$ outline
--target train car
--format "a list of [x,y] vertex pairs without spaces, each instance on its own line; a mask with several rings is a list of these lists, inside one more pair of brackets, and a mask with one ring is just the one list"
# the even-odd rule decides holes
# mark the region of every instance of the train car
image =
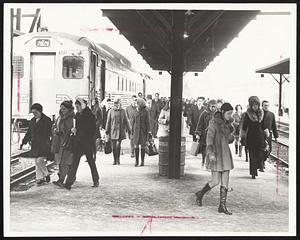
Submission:
[[38,32],[34,33],[26,34],[14,38],[13,47],[13,69],[12,104],[12,114],[14,119],[21,118],[30,114],[30,106],[37,101],[43,105],[45,114],[54,118],[58,115],[60,103],[65,100],[74,100],[77,96],[86,99],[90,105],[92,100],[96,96],[101,100],[110,94],[112,98],[116,97],[120,97],[124,106],[128,105],[132,94],[137,94],[139,91],[145,93],[146,83],[146,76],[132,69],[130,61],[120,54],[104,44],[96,44],[87,38],[64,33],[52,32]]

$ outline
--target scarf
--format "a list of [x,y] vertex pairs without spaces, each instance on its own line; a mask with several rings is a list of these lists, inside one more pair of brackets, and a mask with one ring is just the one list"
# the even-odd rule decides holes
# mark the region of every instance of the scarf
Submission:
[[262,122],[264,114],[263,110],[261,108],[257,108],[259,109],[255,112],[255,110],[254,112],[252,108],[248,108],[246,112],[246,113],[251,121],[256,122],[260,122],[258,123]]

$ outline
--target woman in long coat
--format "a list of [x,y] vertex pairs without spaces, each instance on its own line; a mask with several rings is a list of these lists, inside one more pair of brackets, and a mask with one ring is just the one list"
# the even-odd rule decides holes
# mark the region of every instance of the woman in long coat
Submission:
[[73,120],[75,116],[74,109],[73,104],[72,106],[72,101],[63,101],[60,106],[59,116],[53,128],[53,134],[56,134],[58,138],[59,146],[56,156],[57,161],[58,159],[59,165],[58,180],[53,182],[53,184],[63,187],[63,184],[72,164],[73,160],[73,156],[70,139],[71,134],[71,130],[73,127]]
[[135,155],[136,161],[135,166],[137,167],[139,163],[139,145],[141,145],[141,165],[139,166],[144,166],[145,150],[147,138],[150,133],[151,135],[150,126],[150,116],[149,112],[146,108],[146,102],[141,98],[140,97],[137,101],[137,107],[138,105],[137,111],[135,111],[133,116],[131,120],[132,134],[133,138],[133,142],[135,150]]
[[[252,177],[252,179],[255,179],[257,175],[257,170],[263,171],[264,155],[264,150],[266,146],[265,138],[269,136],[268,130],[263,121],[263,117],[264,113],[260,106],[260,102],[258,96],[253,96],[248,99],[249,107],[246,112],[243,122],[242,131],[243,129],[242,136],[246,136],[246,145],[248,149],[249,153],[250,163],[250,174]],[[247,130],[247,135],[246,133]]]
[[126,139],[126,129],[130,136],[131,132],[131,127],[125,111],[121,106],[121,104],[120,99],[118,99],[114,101],[114,106],[110,111],[109,109],[106,125],[106,134],[112,142],[112,147],[113,151],[114,161],[113,165],[120,164],[120,158],[121,144],[122,140]]
[[209,123],[206,141],[207,147],[207,152],[206,161],[207,168],[211,170],[211,179],[201,190],[196,193],[198,206],[202,206],[202,200],[205,193],[206,193],[221,182],[220,193],[220,202],[218,212],[222,212],[226,214],[231,215],[232,213],[227,210],[226,203],[227,193],[228,189],[229,175],[230,170],[234,169],[232,154],[228,145],[234,141],[233,132],[234,130],[232,124],[233,120],[232,115],[233,111],[233,107],[228,103],[224,103],[220,109],[220,111],[216,112],[214,116]]
[[31,110],[34,116],[30,121],[28,129],[23,139],[21,144],[20,149],[29,142],[31,145],[31,149],[28,155],[35,158],[37,184],[40,185],[45,182],[50,182],[50,175],[47,169],[46,162],[47,157],[49,156],[50,152],[51,142],[50,144],[51,128],[52,124],[51,119],[44,114],[42,104],[36,103],[31,106]]

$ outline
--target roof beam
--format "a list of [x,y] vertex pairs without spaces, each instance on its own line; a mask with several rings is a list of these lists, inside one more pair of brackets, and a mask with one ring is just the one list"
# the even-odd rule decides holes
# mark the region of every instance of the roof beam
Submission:
[[[218,18],[222,16],[225,11],[223,10],[219,11],[216,11],[212,13],[209,17],[204,20],[200,26],[196,29],[196,33],[191,36],[192,40],[193,41],[189,44],[190,46],[186,51],[186,56],[190,54],[190,53],[193,48],[193,46],[203,34],[204,33],[208,30],[211,25],[215,23]],[[199,33],[198,31],[199,29]]]
[[153,10],[151,11],[154,16],[163,24],[165,28],[170,29],[173,27],[171,25],[166,18],[156,10]]
[[[138,10],[136,11],[138,14],[142,19],[148,26],[151,30],[152,28],[152,36],[153,36],[155,41],[161,46],[163,50],[167,52],[169,56],[171,56],[171,52],[168,45],[165,40],[166,38],[163,36],[163,38],[160,36],[166,34],[156,23],[155,25],[153,21],[151,21],[151,19],[146,17],[142,12]],[[157,35],[157,30],[160,33],[158,34]]]

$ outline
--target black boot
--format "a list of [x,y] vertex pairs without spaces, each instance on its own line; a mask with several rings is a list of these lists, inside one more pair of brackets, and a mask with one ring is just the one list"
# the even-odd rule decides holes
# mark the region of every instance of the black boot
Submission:
[[141,149],[141,165],[139,166],[144,166],[145,150],[146,149]]
[[218,210],[219,213],[224,213],[228,215],[232,215],[232,213],[228,211],[226,205],[226,201],[228,189],[225,188],[227,187],[221,186],[220,189],[220,204]]
[[117,152],[117,164],[120,165],[120,158],[121,148],[119,148]]
[[235,145],[235,153],[237,156],[238,152],[238,145]]
[[240,145],[239,148],[239,157],[242,157],[242,147],[244,146]]
[[113,149],[113,156],[114,160],[113,165],[116,165],[117,163],[117,154],[115,149]]
[[53,184],[62,188],[64,187],[63,183],[63,179],[59,179],[56,181],[51,182],[53,183]]
[[196,201],[199,206],[202,206],[202,201],[204,194],[208,192],[210,189],[211,191],[211,188],[207,182],[206,184],[201,190],[194,194],[198,197],[197,198]]
[[246,160],[244,161],[248,162],[248,151],[246,147],[245,146],[245,150]]
[[135,158],[136,160],[135,167],[137,167],[139,163],[139,148],[135,148]]

